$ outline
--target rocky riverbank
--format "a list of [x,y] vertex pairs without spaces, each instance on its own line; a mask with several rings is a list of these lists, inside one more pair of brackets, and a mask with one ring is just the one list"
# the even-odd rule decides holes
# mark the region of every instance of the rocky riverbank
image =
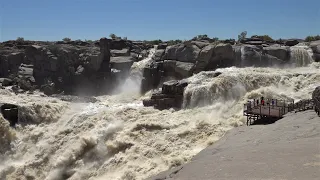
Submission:
[[156,88],[168,79],[184,79],[202,71],[210,71],[218,68],[222,68],[234,66],[239,67],[246,67],[250,66],[261,67],[282,67],[291,66],[295,67],[304,66],[313,61],[319,62],[319,55],[320,41],[316,41],[309,43],[300,43],[296,40],[289,40],[283,43],[275,42],[266,42],[255,38],[245,39],[242,43],[235,44],[234,42],[211,42],[207,40],[187,41],[180,44],[169,46],[166,44],[159,45],[152,59],[144,70],[144,78],[142,82],[142,92],[145,92],[152,88]]
[[[128,77],[133,62],[139,61],[148,56],[148,50],[154,46],[145,43],[119,39],[110,40],[112,39],[101,38],[100,41],[89,42],[79,41],[59,41],[55,42],[27,41],[8,41],[0,44],[0,82],[2,86],[13,86],[11,89],[17,93],[39,89],[48,95],[63,93],[67,94],[82,95],[94,95],[111,93],[116,86]],[[170,46],[165,43],[159,44],[156,51],[150,60],[143,69],[143,78],[141,88],[142,93],[157,87],[169,79],[184,79],[202,71],[214,70],[220,68],[234,66],[241,67],[252,66],[265,67],[276,66],[278,67],[290,65],[303,66],[313,61],[320,61],[320,41],[316,41],[299,45],[297,40],[289,40],[281,42],[271,42],[263,41],[258,38],[246,38],[236,45],[234,41],[224,41],[214,42],[209,40],[203,39],[192,40]]]
[[[243,126],[231,130],[222,138],[214,144],[203,150],[198,154],[188,163],[163,172],[153,177],[147,179],[150,180],[186,180],[201,179],[205,180],[214,179],[318,179],[320,176],[320,149],[319,145],[320,139],[320,118],[314,110],[307,110],[307,111],[295,113],[293,112],[288,114],[283,118],[271,124],[263,125]],[[312,100],[320,100],[320,87],[317,87],[312,94]]]
[[148,179],[149,180],[192,180],[199,179],[203,180],[220,179],[240,180],[251,179],[303,179],[314,180],[319,179],[320,175],[319,166],[320,168],[320,149],[319,145],[320,139],[320,119],[313,110],[296,113],[290,113],[284,118],[270,125],[264,125],[244,126],[236,128],[230,131],[221,139],[214,144],[206,148],[193,158],[190,163],[174,168],[168,171],[163,172],[156,176]]

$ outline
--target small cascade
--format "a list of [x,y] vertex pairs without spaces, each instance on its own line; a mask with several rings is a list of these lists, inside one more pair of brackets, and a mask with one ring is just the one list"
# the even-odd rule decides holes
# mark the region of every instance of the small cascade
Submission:
[[233,49],[234,56],[235,60],[234,63],[235,61],[235,66],[237,67],[241,67],[242,65],[241,50],[241,46],[234,46]]
[[313,53],[311,48],[308,46],[302,43],[299,43],[299,44],[290,48],[290,62],[293,64],[297,67],[301,67],[306,66],[310,64],[314,61],[312,57],[313,57]]
[[148,57],[140,61],[136,62],[135,61],[131,67],[130,75],[123,84],[116,89],[116,92],[124,93],[127,92],[138,93],[140,90],[141,82],[143,78],[143,70],[152,60],[152,58],[157,48],[157,46],[153,46],[155,47],[151,49],[150,48]]

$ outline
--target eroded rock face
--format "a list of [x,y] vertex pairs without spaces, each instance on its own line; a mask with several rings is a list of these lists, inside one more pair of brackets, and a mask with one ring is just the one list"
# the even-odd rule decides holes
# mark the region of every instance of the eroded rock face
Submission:
[[320,86],[319,86],[317,87],[316,87],[312,94],[312,99],[318,99],[320,102]]
[[290,59],[290,48],[285,46],[281,46],[275,45],[273,46],[265,47],[262,49],[266,52],[265,53],[275,57],[281,60],[285,61],[289,61]]
[[191,41],[167,47],[164,51],[163,47],[157,50],[153,57],[153,60],[160,63],[160,70],[164,72],[165,76],[172,76],[180,79],[188,77],[195,73],[206,70],[213,70],[217,68],[226,67],[232,65],[234,60],[233,47],[229,44],[211,44],[207,42],[197,41]]
[[[49,42],[27,41],[22,43],[14,41],[0,43],[0,78],[4,77],[10,79],[15,87],[17,93],[38,88],[44,91],[49,95],[63,92],[67,94],[87,94],[108,93],[113,87],[113,81],[118,81],[120,76],[123,79],[128,73],[134,61],[139,61],[148,54],[147,48],[151,48],[143,43],[138,43],[125,40],[111,40],[106,38],[102,38],[98,41],[93,43],[78,41],[70,41]],[[111,72],[111,68],[115,69],[115,73]],[[113,59],[111,63],[111,55]]]
[[320,62],[320,40],[316,41],[314,41],[310,43],[310,46],[313,51],[313,57],[316,62]]

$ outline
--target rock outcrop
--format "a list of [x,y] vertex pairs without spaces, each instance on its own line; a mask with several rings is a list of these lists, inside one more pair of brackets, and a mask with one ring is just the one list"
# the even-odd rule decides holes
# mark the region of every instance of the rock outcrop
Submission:
[[312,94],[312,99],[318,99],[316,100],[320,101],[320,86],[316,87]]
[[51,42],[29,41],[9,41],[0,43],[0,78],[7,78],[0,81],[3,86],[13,85],[14,92],[32,91],[37,88],[41,90],[48,95],[64,92],[65,94],[86,95],[108,93],[120,82],[128,76],[131,67],[134,61],[140,60],[148,55],[148,49],[150,46],[144,43],[140,43],[119,39],[113,40],[102,38],[94,43],[79,41],[65,41]]
[[320,40],[316,41],[314,41],[310,43],[310,46],[313,51],[313,56],[315,57],[313,57],[316,62],[320,62]]
[[150,99],[143,100],[144,107],[145,106],[154,106],[154,108],[162,110],[164,109],[175,108],[181,108],[183,101],[183,97],[184,89],[188,84],[189,83],[185,80],[178,81],[176,80],[172,80],[163,83],[161,92],[159,92],[153,93]]
[[[243,40],[243,44],[233,45],[229,43],[210,43],[206,41],[189,41],[171,46],[164,44],[159,45],[158,48],[152,58],[153,61],[151,62],[145,67],[142,84],[142,93],[154,88],[158,87],[159,83],[167,78],[184,79],[202,71],[216,70],[214,69],[235,66],[239,67],[254,66],[262,67],[277,66],[282,66],[290,61],[290,47],[277,44],[274,42],[260,42],[262,39],[253,38]],[[257,42],[252,46],[252,41]]]
[[8,122],[9,120],[10,126],[15,126],[15,125],[18,121],[18,106],[13,104],[0,104],[0,107],[1,113],[4,119],[6,119]]

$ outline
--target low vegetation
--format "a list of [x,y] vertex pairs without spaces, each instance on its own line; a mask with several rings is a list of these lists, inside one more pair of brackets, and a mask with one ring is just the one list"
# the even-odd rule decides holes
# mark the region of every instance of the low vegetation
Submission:
[[315,35],[317,36],[307,36],[305,39],[305,41],[309,42],[312,41],[320,40],[320,35]]
[[275,40],[268,35],[254,35],[250,37],[253,38],[258,38],[264,41],[273,41]]
[[240,42],[245,39],[247,35],[247,31],[245,31],[241,32],[238,36],[238,42]]
[[18,42],[24,42],[25,41],[23,37],[19,37],[15,40]]
[[71,38],[70,38],[64,37],[66,38],[61,39],[66,42],[70,42],[71,40]]

